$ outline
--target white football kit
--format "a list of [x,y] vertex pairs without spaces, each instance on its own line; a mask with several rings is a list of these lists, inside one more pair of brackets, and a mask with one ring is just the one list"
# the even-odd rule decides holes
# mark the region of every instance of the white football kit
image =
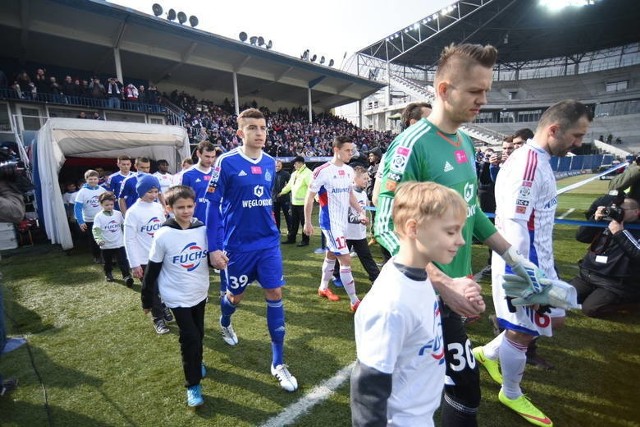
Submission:
[[[552,236],[557,200],[556,181],[550,163],[550,155],[536,144],[534,140],[530,140],[526,145],[513,152],[499,172],[495,185],[496,205],[496,227],[505,239],[517,249],[521,255],[534,263],[551,279],[558,279],[554,266],[554,260]],[[494,306],[501,326],[517,331],[535,335],[552,336],[551,315],[538,313],[530,306],[517,307],[515,312],[510,311],[502,285],[505,272],[513,274],[500,255],[494,252],[492,258],[492,285]]]
[[348,165],[337,166],[331,162],[327,162],[314,170],[311,183],[308,190],[317,193],[320,207],[319,220],[320,227],[326,238],[328,250],[338,255],[343,255],[349,253],[346,241],[346,228],[350,203],[350,197],[353,186],[354,170]]

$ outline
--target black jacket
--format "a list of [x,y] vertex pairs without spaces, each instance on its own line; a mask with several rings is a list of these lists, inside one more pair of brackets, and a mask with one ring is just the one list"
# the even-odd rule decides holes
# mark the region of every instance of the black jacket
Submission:
[[640,230],[623,230],[614,234],[607,228],[581,226],[576,233],[576,239],[584,243],[591,243],[588,251],[580,264],[581,268],[585,269],[602,277],[611,280],[613,286],[624,287],[624,292],[633,291],[640,292]]

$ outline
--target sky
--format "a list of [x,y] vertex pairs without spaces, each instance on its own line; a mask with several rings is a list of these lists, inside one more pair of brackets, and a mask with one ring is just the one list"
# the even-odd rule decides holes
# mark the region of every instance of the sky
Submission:
[[327,61],[334,58],[337,68],[341,66],[346,52],[348,58],[359,50],[453,3],[454,0],[327,0],[319,2],[309,2],[302,0],[241,0],[231,1],[209,0],[110,0],[110,2],[152,15],[152,4],[159,3],[165,11],[161,17],[166,18],[167,11],[172,8],[177,12],[182,11],[188,16],[195,15],[199,21],[198,29],[238,40],[239,32],[244,31],[250,36],[261,36],[273,42],[273,50],[298,57],[307,49],[318,57],[325,56]]

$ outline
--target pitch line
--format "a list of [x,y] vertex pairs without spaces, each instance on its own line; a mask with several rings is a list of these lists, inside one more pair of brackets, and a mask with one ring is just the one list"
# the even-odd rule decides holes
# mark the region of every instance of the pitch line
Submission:
[[570,208],[570,209],[560,216],[559,215],[558,219],[563,219],[567,217],[570,214],[575,211],[575,208]]
[[305,414],[314,406],[328,399],[335,391],[339,387],[350,378],[355,362],[350,363],[339,371],[331,378],[314,387],[310,392],[296,402],[290,405],[282,412],[278,415],[266,421],[261,427],[277,427],[289,425],[296,421],[299,417]]

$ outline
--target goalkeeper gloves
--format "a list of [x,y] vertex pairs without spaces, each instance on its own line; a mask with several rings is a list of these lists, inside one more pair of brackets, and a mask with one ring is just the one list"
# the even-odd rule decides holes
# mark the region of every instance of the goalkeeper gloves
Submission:
[[517,276],[521,278],[528,284],[528,288],[522,291],[522,297],[525,298],[533,294],[543,292],[545,287],[549,285],[549,281],[543,271],[530,261],[519,254],[515,248],[512,246],[501,255],[506,263]]
[[506,274],[504,277],[503,287],[507,296],[512,298],[510,301],[513,306],[544,305],[565,309],[582,308],[577,302],[577,291],[572,285],[560,280],[554,280],[544,279],[546,282],[543,289],[540,293],[531,293],[529,283],[519,276]]

